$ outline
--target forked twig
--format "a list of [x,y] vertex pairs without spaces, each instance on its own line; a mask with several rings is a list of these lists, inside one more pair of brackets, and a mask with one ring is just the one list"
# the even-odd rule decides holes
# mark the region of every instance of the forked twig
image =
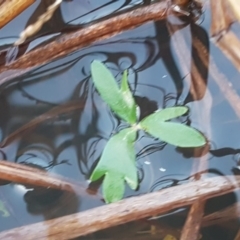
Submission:
[[0,233],[0,239],[8,240],[15,239],[24,239],[33,240],[46,239],[50,240],[57,239],[70,239],[79,236],[86,235],[93,232],[139,219],[167,212],[174,209],[192,204],[197,201],[203,201],[206,199],[222,195],[233,191],[240,186],[240,177],[224,176],[226,177],[217,177],[201,180],[170,188],[140,196],[125,199],[115,203],[99,207],[93,209],[59,218],[25,226],[6,231]]

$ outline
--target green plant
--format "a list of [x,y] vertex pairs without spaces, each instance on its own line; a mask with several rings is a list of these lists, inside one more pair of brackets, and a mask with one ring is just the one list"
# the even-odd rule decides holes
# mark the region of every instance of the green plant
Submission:
[[146,117],[142,121],[138,122],[137,117],[137,106],[130,90],[127,78],[127,70],[124,71],[120,88],[109,70],[101,62],[94,60],[91,65],[91,75],[96,88],[102,98],[109,106],[114,113],[129,124],[129,127],[119,132],[111,137],[107,144],[97,165],[90,176],[90,181],[95,181],[103,177],[103,194],[104,198],[107,203],[114,202],[122,199],[125,188],[125,180],[134,191],[138,187],[137,171],[135,161],[135,157],[134,144],[136,139],[137,131],[141,129],[155,137],[173,145],[181,147],[198,147],[206,144],[206,139],[202,134],[193,128],[179,123],[170,122],[168,121],[183,115],[188,111],[188,107],[182,106],[170,107],[156,112]]

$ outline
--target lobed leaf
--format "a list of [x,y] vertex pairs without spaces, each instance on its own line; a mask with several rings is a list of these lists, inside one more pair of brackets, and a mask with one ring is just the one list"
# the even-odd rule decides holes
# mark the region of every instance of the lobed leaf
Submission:
[[124,72],[122,80],[121,89],[118,86],[112,74],[100,61],[94,60],[91,65],[91,73],[94,84],[100,95],[105,102],[110,106],[111,110],[121,118],[131,124],[135,124],[137,119],[136,114],[136,105],[133,97],[128,85],[127,78],[127,71]]
[[206,140],[204,136],[198,131],[193,128],[184,125],[179,123],[167,122],[158,121],[158,120],[154,114],[153,114],[141,121],[140,126],[147,132],[153,136],[163,141],[176,146],[183,147],[198,147],[202,146],[206,144]]
[[134,144],[136,137],[136,130],[132,128],[128,128],[121,131],[117,134],[112,137],[108,142],[98,163],[89,179],[93,181],[97,180],[105,175],[103,183],[103,194],[106,202],[113,202],[121,199],[123,195],[124,191],[124,181],[126,181],[132,189],[136,189],[138,185],[137,171],[135,163],[135,153]]

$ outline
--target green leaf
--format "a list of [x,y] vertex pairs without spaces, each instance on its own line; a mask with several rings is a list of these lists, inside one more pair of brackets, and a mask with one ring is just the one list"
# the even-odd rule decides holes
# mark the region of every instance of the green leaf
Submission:
[[117,134],[112,137],[108,142],[98,163],[90,177],[90,181],[95,181],[104,176],[105,175],[103,183],[103,192],[104,198],[107,203],[117,201],[121,199],[123,195],[125,186],[123,181],[126,181],[132,189],[136,189],[138,185],[137,171],[135,163],[135,155],[134,144],[136,137],[136,129],[132,128],[128,128],[123,130],[122,130]]
[[121,89],[118,87],[117,83],[114,78],[110,71],[105,67],[105,65],[98,61],[94,60],[91,65],[91,73],[94,84],[99,93],[102,98],[119,117],[131,124],[135,124],[137,119],[136,114],[136,106],[135,102],[128,85],[127,78],[127,71],[124,72],[122,80]]
[[177,106],[175,107],[171,107],[167,108],[157,111],[153,114],[152,118],[155,118],[156,121],[166,121],[170,120],[174,118],[176,118],[183,115],[188,112],[188,108],[184,106]]
[[193,128],[184,125],[179,123],[157,121],[156,117],[153,114],[143,120],[140,124],[142,128],[143,129],[150,134],[155,137],[158,138],[163,141],[176,146],[183,147],[198,147],[202,146],[206,144],[206,140],[204,136],[198,131]]
[[103,194],[104,198],[107,203],[114,202],[115,202],[123,198],[125,187],[124,179],[118,174],[116,174],[113,172],[110,172],[106,173],[103,183]]

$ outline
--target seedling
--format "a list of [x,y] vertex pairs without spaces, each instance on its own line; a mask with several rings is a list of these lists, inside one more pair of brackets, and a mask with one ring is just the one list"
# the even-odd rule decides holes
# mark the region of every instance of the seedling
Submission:
[[137,115],[137,106],[128,84],[127,75],[127,70],[124,71],[121,83],[121,87],[119,87],[114,77],[108,69],[101,62],[94,60],[91,65],[91,73],[94,84],[101,97],[108,105],[115,114],[123,120],[129,123],[129,127],[120,131],[110,138],[105,148],[97,165],[90,176],[90,181],[95,181],[103,177],[103,195],[106,202],[108,203],[117,201],[123,198],[125,187],[125,180],[132,190],[136,190],[138,183],[136,163],[136,157],[134,149],[134,144],[136,140],[137,132],[140,129],[160,140],[179,147],[199,147],[206,144],[206,138],[200,132],[193,128],[180,123],[170,122],[170,120],[181,116],[188,112],[188,108],[184,106],[171,107],[159,110],[138,122]]

